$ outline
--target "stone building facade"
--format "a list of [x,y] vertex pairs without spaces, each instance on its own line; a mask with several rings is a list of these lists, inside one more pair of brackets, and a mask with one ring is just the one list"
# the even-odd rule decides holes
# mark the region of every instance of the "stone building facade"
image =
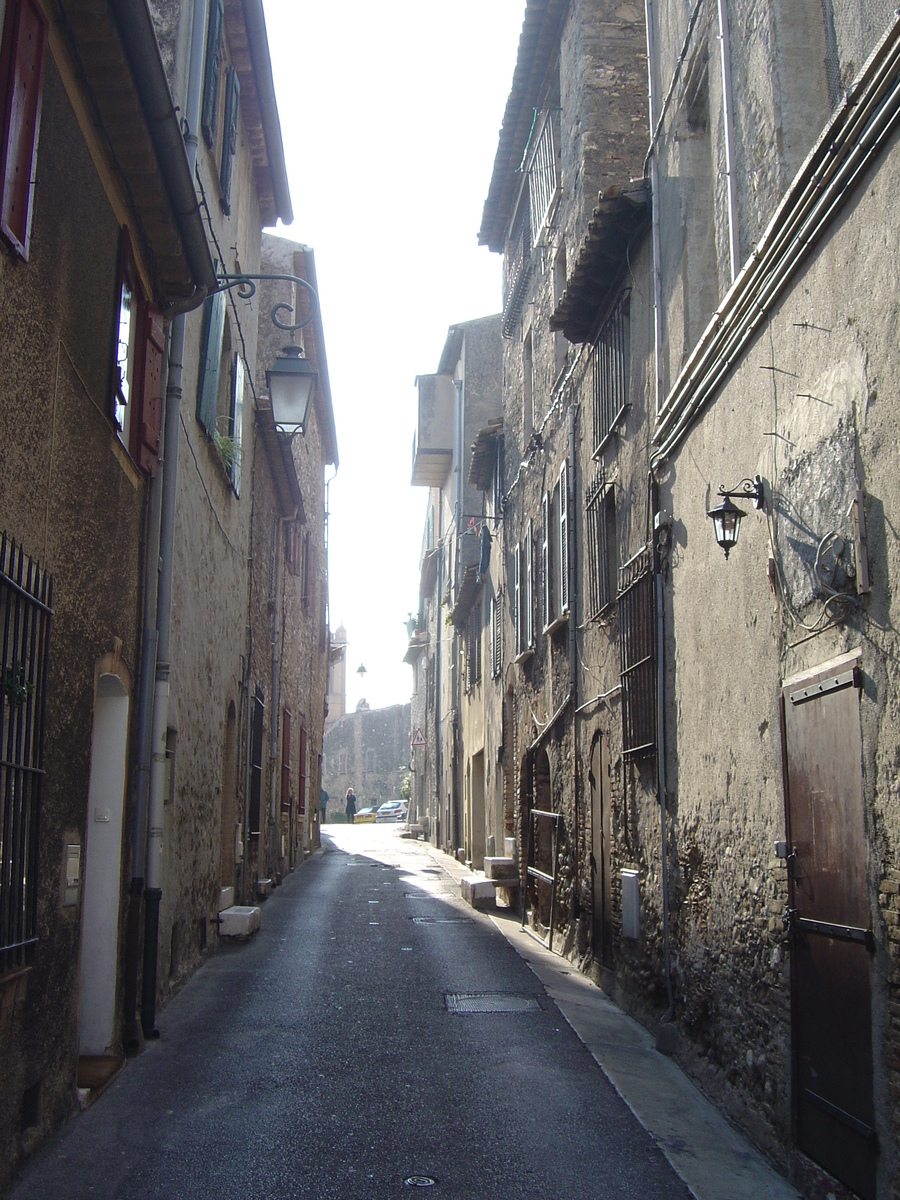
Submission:
[[[271,678],[271,614],[253,611],[252,538],[268,544],[273,526],[262,434],[265,417],[257,360],[268,348],[268,313],[223,287],[225,274],[259,273],[261,229],[292,217],[261,3],[126,0],[115,7],[8,0],[0,8],[0,170],[6,174],[0,218],[0,343],[0,531],[0,619],[16,636],[4,640],[2,734],[18,751],[0,767],[2,862],[0,906],[0,1182],[77,1108],[78,1099],[102,1086],[154,1028],[157,1008],[216,944],[220,909],[235,883],[252,729],[247,697],[250,674]],[[310,532],[310,585],[304,597],[286,600],[279,717],[289,695],[295,731],[277,774],[289,797],[264,868],[274,875],[296,863],[316,837],[315,823],[299,812],[303,778],[317,789],[328,641],[325,625],[324,466],[337,463],[321,318],[314,319],[304,339],[321,384],[308,445],[296,448],[295,478]],[[304,247],[293,265],[314,287],[314,259]]]
[[322,783],[329,796],[329,815],[343,814],[344,797],[348,788],[353,788],[357,798],[357,810],[400,798],[400,790],[410,768],[410,705],[397,705],[372,710],[362,700],[355,712],[346,714],[325,731]]
[[[897,808],[891,801],[897,740],[893,588],[897,461],[892,255],[900,28],[891,4],[754,4],[740,13],[728,2],[529,3],[479,238],[504,257],[501,552],[503,704],[489,716],[482,743],[494,745],[502,814],[514,825],[526,915],[533,926],[651,1028],[701,1085],[810,1196],[897,1196]],[[707,514],[726,504],[744,509],[742,540],[723,556]],[[476,438],[464,468],[489,505],[492,485]],[[458,762],[481,750],[482,730],[459,723]],[[408,657],[427,658],[437,629],[427,621],[411,640]],[[423,596],[442,560],[422,556]]]

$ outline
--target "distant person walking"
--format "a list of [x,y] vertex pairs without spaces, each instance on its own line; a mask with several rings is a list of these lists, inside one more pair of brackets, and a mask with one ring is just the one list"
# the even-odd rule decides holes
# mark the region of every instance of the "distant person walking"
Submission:
[[347,791],[345,801],[345,807],[347,822],[351,824],[355,823],[356,805],[356,797],[353,789],[351,786]]

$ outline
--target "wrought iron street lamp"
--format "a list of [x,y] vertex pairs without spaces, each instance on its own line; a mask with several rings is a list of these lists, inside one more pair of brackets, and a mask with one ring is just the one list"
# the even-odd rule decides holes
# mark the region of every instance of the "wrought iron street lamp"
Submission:
[[274,365],[266,371],[266,378],[272,409],[274,424],[278,430],[291,436],[305,433],[310,409],[319,373],[303,355],[302,347],[292,344],[285,347],[275,361]]
[[714,531],[717,544],[723,549],[726,559],[738,541],[741,521],[747,514],[732,502],[732,497],[753,500],[756,510],[763,508],[764,496],[761,477],[757,475],[753,480],[747,479],[741,480],[736,488],[727,490],[720,486],[718,494],[722,499],[720,503],[706,513],[713,521]]

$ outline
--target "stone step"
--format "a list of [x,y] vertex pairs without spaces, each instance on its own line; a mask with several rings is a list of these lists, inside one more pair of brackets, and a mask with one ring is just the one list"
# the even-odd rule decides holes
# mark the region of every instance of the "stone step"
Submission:
[[475,908],[482,909],[495,907],[495,886],[493,882],[477,875],[465,877],[460,881],[461,896],[464,901]]
[[513,881],[516,886],[518,885],[518,866],[514,859],[507,857],[484,857],[484,870],[486,878],[493,880]]
[[254,906],[232,906],[221,911],[219,915],[219,937],[247,940],[260,928],[261,917],[259,908]]
[[272,892],[274,885],[274,881],[270,878],[262,878],[257,880],[256,890],[258,898],[265,899]]

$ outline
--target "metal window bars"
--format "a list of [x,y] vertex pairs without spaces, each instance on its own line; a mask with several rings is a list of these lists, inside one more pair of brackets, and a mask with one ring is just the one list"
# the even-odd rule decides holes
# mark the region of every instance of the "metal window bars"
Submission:
[[49,634],[52,615],[52,577],[3,533],[0,543],[0,618],[2,690],[0,697],[0,974],[25,966],[37,937],[38,846],[40,807],[43,778],[43,755]]
[[554,109],[546,109],[540,115],[535,127],[532,147],[527,164],[531,225],[535,242],[539,242],[550,219],[555,202],[559,194],[559,187],[553,125]]
[[614,430],[627,404],[628,323],[630,292],[625,292],[618,300],[612,312],[602,327],[592,348],[592,373],[594,448],[596,454]]
[[647,757],[656,752],[655,610],[651,550],[647,545],[621,568],[618,601],[620,660],[620,678],[622,690],[623,749],[627,758]]

